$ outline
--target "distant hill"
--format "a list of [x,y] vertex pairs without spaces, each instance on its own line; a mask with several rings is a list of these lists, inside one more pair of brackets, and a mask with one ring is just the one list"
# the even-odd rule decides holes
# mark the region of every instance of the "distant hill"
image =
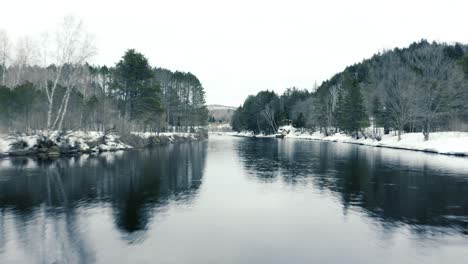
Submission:
[[208,110],[220,110],[224,109],[229,110],[235,110],[236,108],[236,107],[221,105],[215,104],[211,104],[213,105],[207,105]]
[[207,105],[207,106],[209,113],[209,117],[211,122],[216,121],[214,122],[226,123],[230,123],[233,114],[236,109],[236,107],[221,105],[214,104],[212,105]]

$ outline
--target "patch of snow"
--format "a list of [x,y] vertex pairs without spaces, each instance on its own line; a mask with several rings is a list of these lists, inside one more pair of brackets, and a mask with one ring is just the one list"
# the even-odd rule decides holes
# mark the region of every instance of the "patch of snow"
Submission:
[[11,139],[6,135],[2,134],[0,134],[0,154],[2,153],[6,153],[8,152],[10,148],[10,144],[12,143]]
[[29,149],[30,149],[37,144],[38,140],[39,137],[37,135],[33,135],[31,136],[24,136],[20,138],[22,140],[26,142]]

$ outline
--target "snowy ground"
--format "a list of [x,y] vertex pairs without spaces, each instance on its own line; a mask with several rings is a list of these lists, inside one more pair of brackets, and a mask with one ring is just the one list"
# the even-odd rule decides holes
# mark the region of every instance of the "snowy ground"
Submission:
[[[90,132],[78,131],[74,131],[65,134],[60,140],[56,140],[57,132],[52,132],[49,138],[53,138],[54,143],[61,151],[74,150],[81,152],[104,152],[130,149],[133,147],[126,144],[121,141],[119,136],[115,134],[108,134],[104,137],[104,133],[91,131]],[[38,149],[37,143],[39,142],[40,136],[39,134],[31,135],[13,135],[0,134],[0,156],[4,155],[13,154],[16,150],[12,149],[11,144],[21,141],[25,143],[25,147],[20,150],[22,151],[37,151]],[[167,138],[168,142],[183,141],[197,140],[197,135],[192,133],[159,133],[159,135],[155,133],[142,133],[136,132],[132,134],[146,140],[151,137],[163,137]]]
[[384,135],[380,141],[362,138],[358,140],[343,134],[337,134],[327,137],[319,133],[309,134],[296,134],[287,135],[286,138],[307,139],[349,143],[380,147],[383,147],[422,151],[442,154],[455,155],[463,155],[468,156],[468,132],[438,132],[430,134],[430,140],[426,141],[425,142],[422,133],[408,133],[402,135],[402,139],[398,142],[398,137],[393,135]]
[[[347,135],[339,133],[327,137],[318,132],[313,133],[303,132],[290,126],[280,127],[291,132],[284,139],[295,139],[318,140],[347,143],[390,148],[421,151],[443,154],[450,155],[457,155],[468,156],[468,132],[441,132],[431,133],[429,141],[424,141],[423,133],[407,133],[402,135],[401,141],[394,135],[383,135],[380,141],[368,138],[355,139]],[[226,133],[230,135],[246,137],[254,137],[254,134],[250,132],[235,133]],[[256,137],[275,137],[272,135],[256,135]]]

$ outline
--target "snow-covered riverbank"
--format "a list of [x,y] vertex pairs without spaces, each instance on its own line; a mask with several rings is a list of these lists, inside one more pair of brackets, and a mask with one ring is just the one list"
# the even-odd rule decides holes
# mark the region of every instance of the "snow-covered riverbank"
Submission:
[[198,138],[196,133],[188,133],[168,132],[155,133],[153,132],[133,132],[130,134],[146,139],[153,137],[167,137],[170,142],[174,142],[175,141],[179,138],[181,138],[189,140],[197,140]]
[[59,135],[57,132],[52,132],[50,136],[46,137],[39,133],[31,135],[14,135],[0,134],[0,157],[5,156],[22,156],[43,154],[48,155],[73,154],[82,153],[95,153],[124,150],[128,150],[134,148],[139,148],[164,144],[177,142],[192,141],[203,139],[203,135],[195,133],[142,133],[136,132],[124,136],[120,136],[114,133],[94,132],[73,131]]
[[[423,133],[407,133],[402,135],[402,139],[398,142],[398,137],[392,134],[388,135],[383,135],[380,141],[374,139],[368,138],[355,139],[350,136],[344,134],[338,133],[331,136],[326,136],[318,132],[312,133],[302,132],[291,127],[285,127],[291,132],[284,137],[287,139],[320,140],[325,141],[357,144],[378,147],[383,147],[408,150],[420,151],[450,155],[468,156],[468,132],[439,132],[431,133],[429,141],[424,141]],[[229,135],[245,137],[274,137],[274,135],[254,135],[253,133],[245,132],[240,133],[229,133]]]
[[398,137],[394,135],[383,135],[380,141],[368,138],[355,139],[347,135],[341,134],[337,134],[326,137],[322,134],[318,133],[309,134],[293,133],[286,136],[285,138],[317,140],[348,143],[371,146],[420,151],[443,154],[450,155],[468,156],[468,132],[437,132],[430,135],[430,140],[426,141],[425,142],[422,133],[408,133],[402,135],[402,139],[398,142]]

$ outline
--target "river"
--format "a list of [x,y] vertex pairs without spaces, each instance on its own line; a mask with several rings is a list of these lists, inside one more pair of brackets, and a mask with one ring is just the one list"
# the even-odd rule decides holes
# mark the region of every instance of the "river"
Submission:
[[0,263],[277,263],[460,263],[468,257],[468,158],[362,146],[340,143],[314,141],[240,138],[212,135],[208,141],[183,143],[144,150],[89,155],[46,161],[29,158],[6,158],[0,160]]

